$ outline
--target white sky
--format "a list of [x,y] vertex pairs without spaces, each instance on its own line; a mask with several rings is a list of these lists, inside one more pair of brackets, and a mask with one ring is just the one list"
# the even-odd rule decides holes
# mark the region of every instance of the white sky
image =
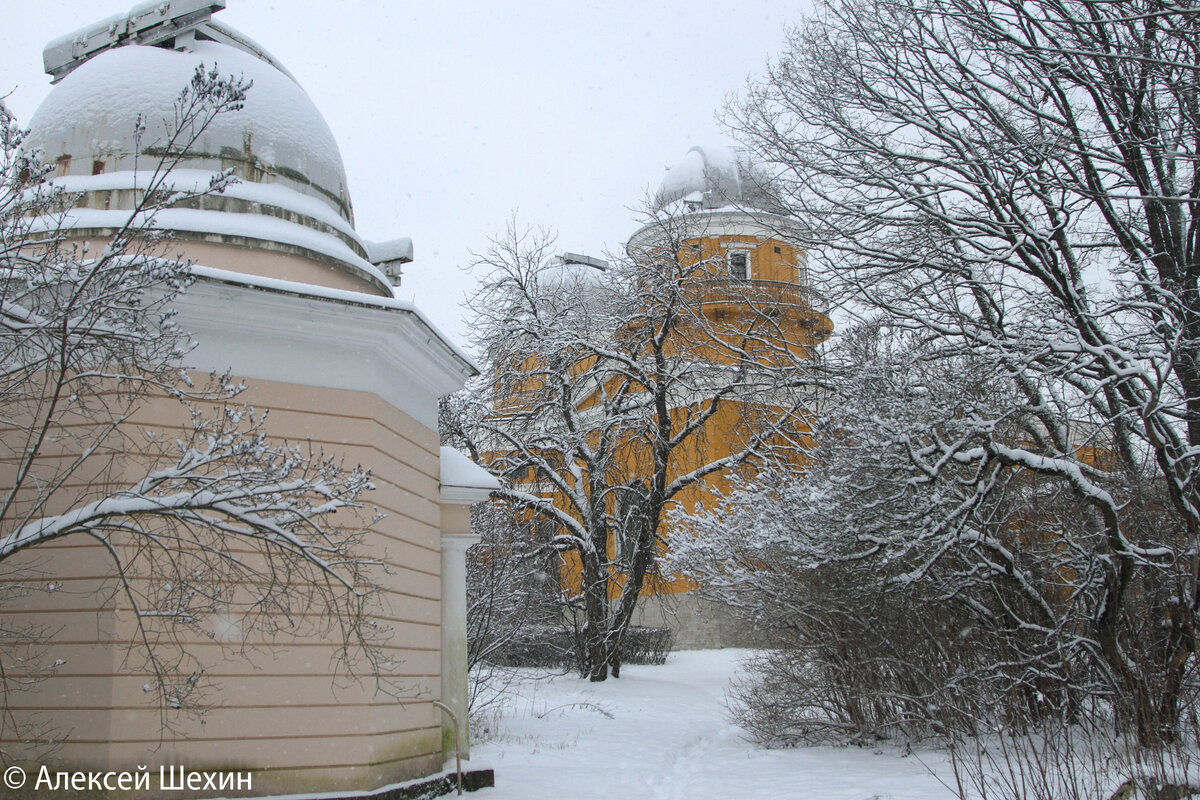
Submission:
[[[635,227],[633,208],[659,181],[663,170],[696,144],[729,142],[713,114],[781,46],[785,25],[798,21],[807,1],[609,0],[602,2],[497,2],[450,0],[399,2],[229,0],[217,17],[256,40],[285,64],[313,99],[342,147],[359,233],[369,240],[413,236],[416,261],[407,266],[400,296],[410,298],[460,344],[465,330],[459,305],[473,279],[461,270],[516,211],[521,221],[557,229],[560,249],[596,255],[618,248]],[[0,94],[24,124],[51,87],[42,70],[41,49],[48,40],[130,8],[134,0],[0,0],[7,7],[0,33]]]

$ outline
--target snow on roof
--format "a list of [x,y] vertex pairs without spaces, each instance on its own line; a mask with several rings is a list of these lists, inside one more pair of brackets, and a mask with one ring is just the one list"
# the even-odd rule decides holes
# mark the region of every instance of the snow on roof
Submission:
[[169,44],[186,50],[195,37],[196,29],[204,26],[214,12],[224,8],[225,0],[151,0],[136,5],[125,15],[115,15],[55,39],[48,43],[43,50],[43,61],[46,71],[57,81],[100,52],[132,43],[147,45]]
[[110,29],[114,26],[126,21],[129,16],[140,9],[144,3],[137,6],[129,12],[123,13],[116,13],[83,27],[58,36],[48,41],[44,47],[44,51],[51,51],[78,42],[90,32],[99,29]]
[[[239,199],[287,210],[315,219],[353,238],[358,238],[353,226],[322,201],[280,184],[268,184],[239,180],[230,184],[221,192],[221,196]],[[71,175],[50,179],[49,184],[68,193],[146,188],[156,176],[153,169],[101,173],[97,175]],[[193,169],[175,169],[162,180],[163,190],[193,194],[206,191],[212,180],[221,174],[213,171]],[[360,242],[369,250],[368,242]]]
[[[164,146],[168,134],[167,123],[174,117],[174,103],[200,64],[253,82],[243,108],[217,116],[191,148],[188,162],[207,160],[206,166],[220,166],[222,158],[258,164],[277,181],[324,203],[351,222],[344,166],[334,137],[309,97],[293,79],[266,61],[233,46],[210,41],[197,41],[192,53],[134,45],[107,50],[78,67],[55,86],[32,118],[26,147],[41,149],[50,163],[68,155],[67,174],[90,174],[94,161],[116,158],[118,169],[131,169],[139,148],[134,135],[139,116],[147,125],[139,146],[142,153]],[[147,166],[153,157],[141,156]]]
[[[604,285],[605,279],[605,269],[593,263],[587,263],[562,256],[553,256],[543,263],[537,273],[538,286],[543,289],[556,291],[564,288],[573,287],[585,289]],[[598,263],[599,259],[589,259]]]
[[440,470],[441,492],[443,501],[456,502],[479,502],[486,499],[490,493],[500,488],[500,483],[495,477],[476,464],[471,459],[454,448],[443,446],[440,450]]
[[236,47],[270,64],[298,84],[294,75],[277,59],[259,43],[235,28],[214,19],[211,19],[198,28],[204,38],[210,38],[216,41]]
[[683,159],[668,169],[661,182],[657,196],[660,203],[665,203],[697,193],[703,193],[716,189],[735,197],[740,194],[736,157],[729,147],[706,147],[694,146],[686,153]]

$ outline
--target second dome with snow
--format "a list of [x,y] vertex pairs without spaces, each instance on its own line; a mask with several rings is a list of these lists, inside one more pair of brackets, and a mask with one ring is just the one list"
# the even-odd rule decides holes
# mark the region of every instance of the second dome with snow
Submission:
[[687,208],[711,210],[730,207],[750,208],[774,213],[780,211],[780,204],[771,191],[771,179],[762,166],[752,161],[746,154],[729,147],[708,145],[691,147],[682,160],[668,168],[655,195],[654,206],[660,210],[681,201]]

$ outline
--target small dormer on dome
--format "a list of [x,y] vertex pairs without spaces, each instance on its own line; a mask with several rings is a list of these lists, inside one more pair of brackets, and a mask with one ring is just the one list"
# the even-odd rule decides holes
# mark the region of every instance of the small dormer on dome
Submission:
[[782,209],[772,193],[770,176],[744,153],[727,146],[695,146],[690,148],[682,160],[668,168],[654,197],[655,210],[661,210],[680,202],[686,211],[715,210],[726,208],[745,208],[777,213]]

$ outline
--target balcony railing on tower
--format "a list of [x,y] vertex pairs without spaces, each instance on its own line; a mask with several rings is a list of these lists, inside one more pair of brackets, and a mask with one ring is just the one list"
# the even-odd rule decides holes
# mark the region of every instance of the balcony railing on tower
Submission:
[[818,292],[809,287],[787,282],[749,279],[745,280],[730,279],[710,279],[689,281],[685,288],[685,297],[689,302],[703,304],[743,304],[754,308],[789,307],[800,307],[826,315],[829,309],[828,300]]

